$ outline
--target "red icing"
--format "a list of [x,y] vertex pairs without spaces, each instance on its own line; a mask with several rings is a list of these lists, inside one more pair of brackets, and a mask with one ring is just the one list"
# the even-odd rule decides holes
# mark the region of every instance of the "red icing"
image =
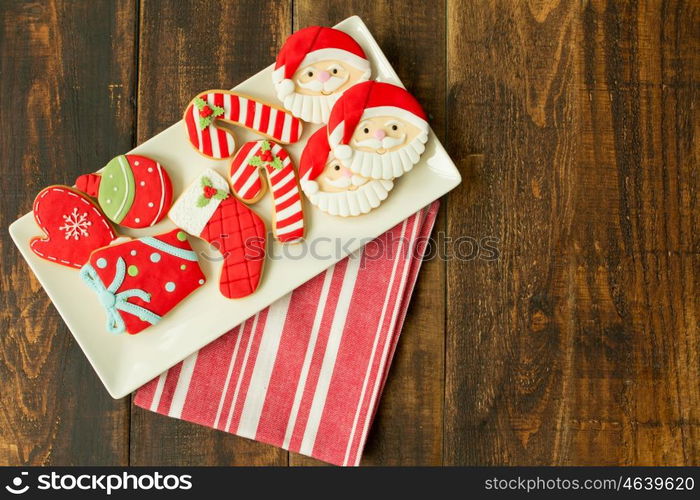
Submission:
[[226,298],[241,298],[251,294],[255,291],[259,284],[263,268],[265,253],[266,230],[264,223],[258,215],[233,196],[223,200],[203,230],[200,236],[217,248],[225,256],[225,260],[220,279],[220,291]]
[[210,186],[204,186],[203,190],[203,194],[205,198],[210,199],[217,193],[217,189]]
[[[137,228],[149,227],[163,219],[171,206],[173,198],[173,190],[171,180],[165,168],[153,159],[144,156],[128,154],[126,157],[131,167],[134,178],[135,196],[131,207],[120,224],[126,227]],[[152,202],[153,206],[149,206]]]
[[[136,297],[128,298],[129,302],[141,306],[162,317],[176,306],[191,293],[202,285],[205,278],[197,262],[180,258],[147,245],[139,239],[96,250],[90,257],[91,264],[106,287],[110,286],[116,271],[116,264],[118,257],[124,258],[127,271],[130,266],[135,266],[138,271],[135,277],[126,272],[122,285],[117,292],[135,288],[143,290],[151,295],[150,302],[146,302]],[[127,332],[135,335],[151,325],[131,314],[121,311],[121,316],[125,323]],[[192,250],[188,240],[181,241],[176,237],[181,230],[177,229],[154,237],[174,247],[186,250]],[[103,269],[96,264],[99,258],[104,258],[107,264]],[[176,287],[171,291],[166,291],[165,284],[171,281]],[[158,254],[160,259],[153,263],[151,254]],[[184,265],[185,269],[180,268]]]
[[91,252],[107,245],[116,238],[116,234],[106,218],[95,204],[82,194],[66,186],[50,186],[40,192],[34,202],[33,211],[35,220],[47,237],[38,237],[31,240],[30,247],[34,253],[45,259],[68,267],[79,268],[87,262]]
[[213,113],[213,111],[208,105],[204,105],[199,111],[200,116],[205,118],[209,116]]

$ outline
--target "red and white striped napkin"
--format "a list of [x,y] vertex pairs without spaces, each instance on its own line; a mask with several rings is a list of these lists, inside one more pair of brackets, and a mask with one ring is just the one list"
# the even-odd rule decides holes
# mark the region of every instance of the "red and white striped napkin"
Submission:
[[439,204],[437,200],[356,252],[322,273],[139,389],[134,400],[136,405],[166,415],[204,425],[304,454],[338,465],[358,465],[388,372]]

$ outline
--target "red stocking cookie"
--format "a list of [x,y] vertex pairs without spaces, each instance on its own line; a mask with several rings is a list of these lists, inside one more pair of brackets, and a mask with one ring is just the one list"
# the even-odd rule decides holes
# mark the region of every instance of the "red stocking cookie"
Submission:
[[260,178],[260,170],[264,171],[274,199],[274,218],[273,233],[278,240],[283,243],[297,242],[304,237],[304,218],[297,175],[293,164],[287,151],[277,144],[263,140],[247,142],[237,153],[232,162],[230,173],[232,190],[242,201],[248,204],[257,202],[265,193],[266,185]]
[[197,255],[192,249],[184,232],[178,229],[153,237],[146,237],[94,250],[88,262],[81,270],[81,277],[86,284],[95,290],[105,310],[107,317],[106,329],[113,333],[125,332],[136,334],[159,320],[192,292],[204,284],[205,278],[199,266]]
[[223,254],[224,260],[220,282],[221,293],[228,298],[240,298],[252,294],[259,284],[264,262],[266,233],[265,226],[259,216],[230,194],[228,184],[221,176],[211,169],[206,169],[195,180],[175,202],[169,213],[170,219],[180,228],[209,242]]
[[190,142],[202,155],[216,159],[228,158],[235,153],[235,140],[231,130],[220,126],[220,123],[227,123],[244,127],[284,144],[294,143],[300,138],[302,131],[302,122],[291,114],[282,109],[230,91],[212,90],[200,94],[187,106],[184,117]]
[[96,205],[82,194],[66,186],[50,186],[41,191],[34,201],[33,212],[35,220],[47,237],[31,239],[30,246],[33,252],[44,259],[73,268],[81,268],[87,261],[92,251],[107,245],[116,238],[116,234],[108,221]]
[[76,188],[97,199],[100,206],[106,215],[114,222],[127,227],[136,228],[149,227],[160,221],[166,214],[172,202],[172,184],[167,172],[159,163],[147,157],[136,155],[120,155],[110,161],[100,173],[80,176],[76,181]]

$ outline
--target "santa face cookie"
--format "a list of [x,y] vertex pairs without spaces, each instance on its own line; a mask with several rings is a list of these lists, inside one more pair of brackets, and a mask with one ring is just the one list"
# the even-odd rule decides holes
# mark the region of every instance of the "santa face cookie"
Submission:
[[33,213],[35,220],[46,236],[33,238],[30,243],[31,250],[41,258],[69,267],[79,269],[85,264],[93,250],[107,245],[116,238],[116,234],[106,218],[95,204],[81,193],[66,186],[50,186],[41,191],[34,200]]
[[354,85],[368,80],[371,73],[370,64],[363,50],[355,40],[344,32],[332,28],[313,26],[298,31],[288,38],[279,53],[273,74],[273,81],[279,99],[291,113],[305,121],[316,123],[326,123],[334,103],[344,92]]
[[167,172],[158,162],[147,157],[128,154],[113,158],[100,173],[80,176],[76,181],[76,187],[97,200],[104,213],[115,223],[132,228],[140,228],[152,226],[164,218],[171,205],[173,192],[171,181]]
[[393,186],[392,180],[366,178],[356,174],[346,167],[331,153],[326,134],[326,129],[322,128],[311,136],[301,156],[299,174],[301,178],[301,187],[310,202],[321,210],[332,215],[344,216],[355,216],[365,214],[378,207],[387,197]]
[[424,151],[429,129],[426,116],[422,108],[415,98],[403,88],[391,84],[372,81],[358,84],[346,92],[337,102],[333,108],[328,125],[328,137],[335,156],[354,173],[365,177],[387,180],[397,178],[412,169]]
[[101,248],[93,252],[87,264],[81,270],[81,277],[86,284],[95,291],[105,311],[106,317],[106,329],[110,332],[135,334],[156,323],[191,293],[206,282],[198,263],[198,257],[192,249],[184,232],[177,229],[161,235],[145,237]]

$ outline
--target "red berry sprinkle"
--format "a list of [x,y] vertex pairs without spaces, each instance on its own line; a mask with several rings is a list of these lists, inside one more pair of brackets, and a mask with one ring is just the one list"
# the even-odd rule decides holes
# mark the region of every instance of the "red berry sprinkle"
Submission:
[[209,116],[213,113],[213,111],[210,107],[205,105],[202,108],[199,112],[200,116],[204,117],[205,118]]

